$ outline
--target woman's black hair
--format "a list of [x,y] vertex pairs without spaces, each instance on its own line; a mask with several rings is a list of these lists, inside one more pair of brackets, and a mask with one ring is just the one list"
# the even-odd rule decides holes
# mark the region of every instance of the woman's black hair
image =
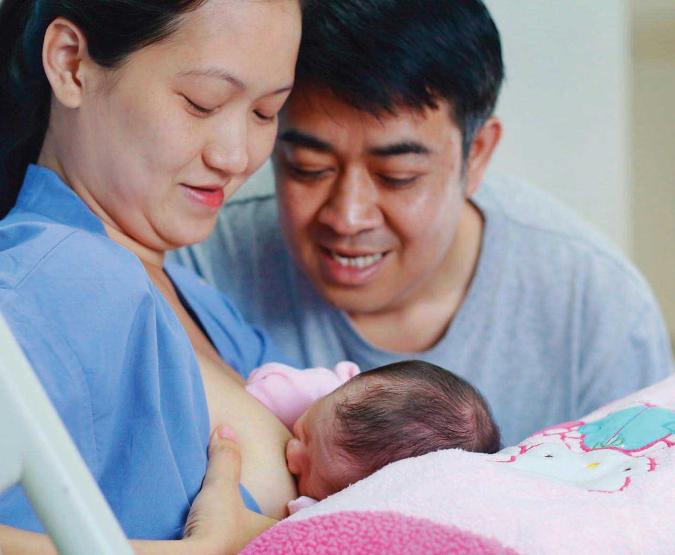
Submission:
[[339,99],[358,109],[371,114],[394,113],[401,107],[417,109],[436,108],[439,100],[447,101],[451,109],[451,115],[463,134],[463,153],[466,157],[475,133],[493,112],[504,75],[499,32],[482,0],[321,0],[309,4],[303,12],[303,34],[295,82],[327,89]]
[[165,38],[175,31],[182,15],[199,7],[206,0],[4,0],[0,0],[0,218],[4,217],[15,203],[27,165],[37,160],[45,135],[49,117],[51,90],[42,65],[42,46],[46,29],[55,18],[62,17],[77,25],[87,39],[89,53],[93,60],[103,67],[115,69],[134,51]]

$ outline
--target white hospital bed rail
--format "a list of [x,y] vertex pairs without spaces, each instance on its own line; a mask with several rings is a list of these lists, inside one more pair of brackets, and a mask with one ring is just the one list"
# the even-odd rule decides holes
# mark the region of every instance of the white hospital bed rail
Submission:
[[132,550],[122,530],[96,484],[3,317],[0,313],[0,492],[15,483],[20,483],[45,527],[61,554],[72,555],[133,555]]

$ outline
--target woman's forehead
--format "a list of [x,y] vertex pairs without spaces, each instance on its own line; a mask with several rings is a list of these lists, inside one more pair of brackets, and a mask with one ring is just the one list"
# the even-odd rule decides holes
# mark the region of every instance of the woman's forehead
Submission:
[[135,61],[171,70],[180,75],[191,74],[214,78],[226,76],[250,89],[261,88],[276,90],[290,86],[293,82],[294,67],[300,36],[300,13],[296,0],[282,0],[271,2],[258,2],[246,0],[209,0],[200,7],[181,16],[176,31],[163,40],[139,51]]

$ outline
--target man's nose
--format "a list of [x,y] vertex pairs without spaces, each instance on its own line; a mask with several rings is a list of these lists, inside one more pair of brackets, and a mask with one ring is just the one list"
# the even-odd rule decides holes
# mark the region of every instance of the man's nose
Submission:
[[318,217],[319,222],[333,229],[338,235],[349,236],[378,227],[382,223],[383,219],[378,203],[378,195],[377,186],[366,170],[355,169],[346,171],[337,177],[332,186],[329,196],[320,211]]

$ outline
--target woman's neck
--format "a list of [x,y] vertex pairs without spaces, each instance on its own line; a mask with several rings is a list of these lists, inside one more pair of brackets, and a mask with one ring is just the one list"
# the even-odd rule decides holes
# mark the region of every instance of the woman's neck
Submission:
[[101,221],[109,238],[120,245],[134,253],[146,267],[152,267],[163,268],[165,251],[147,247],[127,234],[114,222],[91,194],[88,189],[77,176],[69,173],[61,162],[55,149],[51,148],[52,142],[49,135],[46,139],[37,161],[39,165],[50,169],[56,173],[66,185],[72,189]]
[[104,227],[110,239],[134,253],[141,261],[146,268],[155,268],[160,270],[163,269],[165,252],[147,247],[127,235],[116,227],[103,220]]

